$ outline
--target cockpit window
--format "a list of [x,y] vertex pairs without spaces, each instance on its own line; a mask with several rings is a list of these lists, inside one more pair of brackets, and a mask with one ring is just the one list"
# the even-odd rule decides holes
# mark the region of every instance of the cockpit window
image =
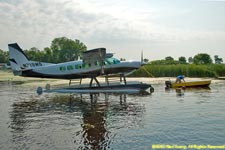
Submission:
[[115,58],[114,58],[106,58],[105,61],[106,63],[104,64],[117,64],[121,62],[117,59]]

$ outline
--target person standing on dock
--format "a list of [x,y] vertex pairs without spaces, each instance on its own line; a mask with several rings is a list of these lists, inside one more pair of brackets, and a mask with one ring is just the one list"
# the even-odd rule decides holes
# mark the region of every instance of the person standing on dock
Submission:
[[186,77],[184,75],[180,75],[176,77],[176,79],[175,83],[181,83],[182,80],[185,82],[184,78]]

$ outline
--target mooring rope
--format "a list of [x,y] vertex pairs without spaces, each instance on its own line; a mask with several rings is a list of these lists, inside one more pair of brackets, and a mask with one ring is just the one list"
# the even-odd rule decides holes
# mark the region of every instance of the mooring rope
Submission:
[[151,77],[154,77],[144,66],[142,67],[147,74]]

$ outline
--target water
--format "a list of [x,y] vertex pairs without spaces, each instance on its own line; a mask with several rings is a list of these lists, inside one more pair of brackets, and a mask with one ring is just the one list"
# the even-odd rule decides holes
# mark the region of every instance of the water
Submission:
[[225,81],[213,82],[210,89],[193,89],[182,91],[177,94],[175,90],[165,91],[163,83],[154,85],[155,93],[148,95],[123,95],[108,94],[90,95],[46,93],[40,96],[36,94],[36,86],[25,86],[22,84],[4,83],[0,83],[0,149],[61,149],[131,149],[151,149],[153,144],[169,144],[188,145],[192,144],[205,145],[225,145]]

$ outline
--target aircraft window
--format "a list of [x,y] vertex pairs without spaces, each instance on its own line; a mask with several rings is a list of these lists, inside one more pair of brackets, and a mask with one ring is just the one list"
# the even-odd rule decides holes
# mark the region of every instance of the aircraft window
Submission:
[[82,63],[82,67],[85,68],[89,68],[89,65],[84,63],[83,65]]
[[74,69],[72,65],[68,66],[67,65],[67,70],[73,70]]
[[76,64],[75,67],[75,69],[80,69],[81,67],[81,65],[80,64]]
[[96,66],[100,66],[100,65],[99,61],[96,61],[95,64]]
[[121,62],[117,59],[115,59],[113,60],[114,64],[117,64]]
[[104,65],[107,65],[110,64],[106,61],[104,61]]
[[117,59],[115,58],[114,58],[108,58],[105,60],[109,63],[107,64],[117,64],[121,62]]
[[106,60],[107,63],[105,63],[109,65],[113,63],[107,59]]
[[62,66],[60,66],[59,70],[61,71],[65,71],[66,69],[66,67]]

